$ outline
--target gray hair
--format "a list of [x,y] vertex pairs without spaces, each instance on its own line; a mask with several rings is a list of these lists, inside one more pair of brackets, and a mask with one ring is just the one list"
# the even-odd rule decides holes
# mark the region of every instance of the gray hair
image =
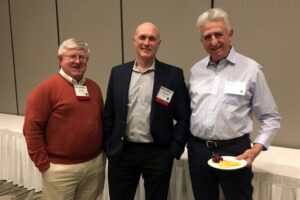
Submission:
[[205,23],[212,21],[220,21],[220,20],[224,21],[225,24],[228,30],[231,30],[231,25],[229,20],[229,16],[223,9],[219,8],[212,8],[201,14],[198,18],[196,24],[197,28],[201,28]]
[[71,38],[66,40],[61,43],[58,50],[58,54],[59,56],[63,54],[66,50],[72,49],[81,50],[85,51],[87,57],[89,57],[90,50],[87,43],[84,42],[80,40],[73,38]]

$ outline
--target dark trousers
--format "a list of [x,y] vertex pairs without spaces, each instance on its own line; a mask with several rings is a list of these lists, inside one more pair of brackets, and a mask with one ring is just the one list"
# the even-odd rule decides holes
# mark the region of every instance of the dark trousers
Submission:
[[108,172],[109,192],[111,200],[133,200],[135,195],[136,189],[142,174],[144,180],[145,194],[145,200],[166,200],[168,195],[169,183],[174,158],[169,148],[160,146],[153,143],[141,143],[125,142],[120,160],[116,163],[109,163],[108,168]]
[[212,156],[212,151],[221,155],[237,156],[242,153],[247,149],[251,148],[250,144],[250,140],[248,138],[235,144],[226,146],[219,148],[213,150],[207,147],[203,142],[199,142],[199,140],[192,136],[188,142],[188,158],[189,162],[190,174],[194,196],[196,200],[219,200],[219,188],[221,187],[224,194],[226,200],[252,200],[252,196],[253,190],[252,183],[253,173],[251,167],[246,167],[241,169],[229,171],[215,169],[209,166],[207,162]]

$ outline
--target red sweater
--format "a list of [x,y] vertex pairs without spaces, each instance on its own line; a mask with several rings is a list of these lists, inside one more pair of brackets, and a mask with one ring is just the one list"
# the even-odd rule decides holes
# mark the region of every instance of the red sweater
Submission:
[[75,94],[74,86],[58,73],[46,80],[33,90],[28,99],[25,115],[25,119],[23,131],[27,144],[28,152],[30,157],[40,171],[44,171],[49,168],[50,162],[62,164],[74,164],[84,162],[92,159],[101,153],[102,148],[102,141],[103,135],[102,122],[103,100],[101,91],[98,85],[90,79],[86,79],[85,84],[88,89],[90,99],[86,101],[78,100]]

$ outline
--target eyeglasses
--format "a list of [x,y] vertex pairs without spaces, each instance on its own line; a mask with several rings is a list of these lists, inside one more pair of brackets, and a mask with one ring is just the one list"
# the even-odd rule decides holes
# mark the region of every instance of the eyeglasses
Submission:
[[213,37],[216,39],[219,39],[223,37],[225,35],[221,32],[216,32],[206,35],[204,35],[201,37],[202,41],[208,42],[212,41]]
[[84,55],[78,55],[72,54],[74,55],[62,55],[62,56],[67,58],[68,60],[72,62],[76,62],[78,58],[80,62],[87,62],[88,58]]

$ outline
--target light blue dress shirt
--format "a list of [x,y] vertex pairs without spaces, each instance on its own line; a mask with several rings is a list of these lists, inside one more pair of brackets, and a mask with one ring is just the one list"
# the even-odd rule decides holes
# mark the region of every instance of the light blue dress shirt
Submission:
[[191,99],[191,108],[192,112],[191,119],[191,132],[193,136],[203,139],[224,140],[240,137],[245,134],[250,134],[253,129],[253,113],[260,122],[260,128],[253,143],[260,143],[267,149],[280,127],[280,116],[275,102],[262,71],[262,67],[255,61],[247,57],[236,52],[232,46],[228,56],[217,64],[211,63],[208,56],[195,64],[191,70],[189,85],[189,92]]

